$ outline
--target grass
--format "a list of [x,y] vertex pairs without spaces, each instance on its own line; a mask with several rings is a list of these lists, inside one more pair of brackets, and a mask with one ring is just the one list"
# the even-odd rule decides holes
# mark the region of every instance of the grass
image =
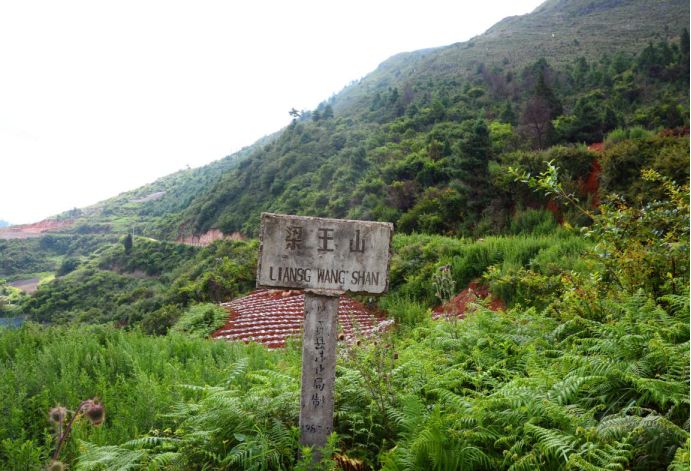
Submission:
[[[529,269],[544,276],[555,275],[563,270],[586,271],[593,267],[581,262],[581,256],[592,245],[576,233],[565,229],[559,229],[550,234],[540,235],[493,236],[474,241],[434,235],[398,235],[394,237],[390,277],[391,293],[384,303],[390,303],[389,296],[399,299],[413,299],[425,306],[431,307],[439,303],[433,285],[434,275],[444,266],[450,267],[457,292],[488,272],[505,276],[521,269]],[[510,303],[519,300],[514,291],[503,289],[504,301]]]
[[[152,430],[165,428],[170,423],[159,415],[186,395],[180,384],[203,385],[222,383],[228,376],[228,366],[245,357],[251,369],[261,369],[273,363],[272,354],[256,345],[233,344],[196,339],[175,335],[164,337],[150,337],[138,332],[124,332],[107,326],[45,327],[29,324],[17,330],[0,330],[0,369],[3,380],[0,384],[0,441],[12,440],[12,453],[21,453],[22,444],[30,442],[45,463],[54,443],[48,433],[47,411],[58,404],[73,409],[83,399],[97,397],[106,405],[108,419],[105,427],[95,428],[79,424],[73,433],[75,439],[66,450],[67,457],[77,454],[76,440],[84,440],[101,445],[115,444]],[[0,464],[10,460],[5,449],[5,455],[0,451]]]

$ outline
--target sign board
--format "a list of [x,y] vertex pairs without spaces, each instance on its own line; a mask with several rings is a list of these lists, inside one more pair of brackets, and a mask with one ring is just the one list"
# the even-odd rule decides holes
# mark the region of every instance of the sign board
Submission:
[[337,333],[337,315],[340,293],[347,291],[381,294],[388,289],[388,273],[393,227],[391,223],[344,220],[263,213],[261,217],[261,242],[257,273],[257,287],[305,288],[305,318],[303,336],[301,389],[301,406],[299,420],[301,445],[316,447],[313,457],[315,462],[319,460],[320,452],[333,428],[334,394]]
[[261,213],[261,243],[257,275],[257,287],[274,287],[358,292],[381,294],[388,289],[388,273],[393,225],[389,223],[345,220]]

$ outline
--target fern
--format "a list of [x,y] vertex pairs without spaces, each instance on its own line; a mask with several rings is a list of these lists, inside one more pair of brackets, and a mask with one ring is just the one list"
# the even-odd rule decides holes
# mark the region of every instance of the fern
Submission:
[[685,444],[677,449],[675,453],[674,458],[667,469],[669,471],[688,471],[690,464],[690,443],[688,437]]
[[180,441],[174,438],[167,437],[153,436],[145,436],[139,438],[128,441],[120,445],[125,448],[133,449],[152,448],[156,446],[165,445],[174,445]]
[[148,465],[149,471],[155,471],[167,469],[176,469],[183,470],[183,455],[179,452],[174,452],[170,451],[157,454],[149,461]]
[[81,454],[75,467],[75,471],[92,471],[96,470],[119,471],[129,471],[139,469],[145,462],[148,455],[145,450],[133,450],[117,446],[102,446],[98,447],[82,441],[80,444],[86,451]]
[[536,455],[536,454],[532,452],[522,456],[511,456],[510,459],[511,464],[508,468],[508,471],[532,471],[540,468],[540,461]]
[[581,376],[574,374],[555,384],[548,393],[548,398],[554,400],[559,404],[566,404],[572,401],[578,393],[579,389],[585,384],[603,379],[599,376]]
[[542,451],[547,455],[562,458],[564,462],[568,461],[569,454],[573,452],[575,447],[576,441],[572,436],[564,434],[556,430],[547,429],[529,423],[525,425],[525,430],[537,438],[537,444]]
[[688,291],[683,294],[679,295],[673,294],[668,294],[660,297],[659,300],[669,306],[669,309],[673,316],[682,318],[686,318],[689,314],[690,308],[690,300]]

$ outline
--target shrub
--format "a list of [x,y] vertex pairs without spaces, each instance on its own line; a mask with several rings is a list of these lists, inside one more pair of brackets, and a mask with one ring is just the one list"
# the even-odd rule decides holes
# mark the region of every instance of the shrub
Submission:
[[147,334],[165,335],[181,316],[182,312],[180,308],[176,305],[166,305],[162,307],[144,317],[141,323],[142,328]]
[[510,226],[510,233],[517,235],[523,234],[524,235],[532,234],[537,235],[545,235],[554,231],[557,227],[557,223],[553,215],[549,211],[543,210],[528,209],[524,211],[518,211],[512,218]]
[[182,315],[172,328],[172,331],[177,332],[184,333],[192,337],[203,338],[208,336],[226,323],[228,318],[228,312],[220,306],[209,303],[191,305]]

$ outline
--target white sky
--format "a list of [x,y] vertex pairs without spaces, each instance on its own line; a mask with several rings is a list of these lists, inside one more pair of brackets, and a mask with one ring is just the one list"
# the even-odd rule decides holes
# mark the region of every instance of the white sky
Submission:
[[289,124],[291,107],[310,110],[352,81],[361,78],[395,53],[449,44],[470,39],[506,16],[530,13],[542,0],[422,1],[359,0],[145,1],[18,0],[0,2],[0,218],[17,224],[33,222],[75,207],[85,207],[189,166],[196,167],[224,157]]

